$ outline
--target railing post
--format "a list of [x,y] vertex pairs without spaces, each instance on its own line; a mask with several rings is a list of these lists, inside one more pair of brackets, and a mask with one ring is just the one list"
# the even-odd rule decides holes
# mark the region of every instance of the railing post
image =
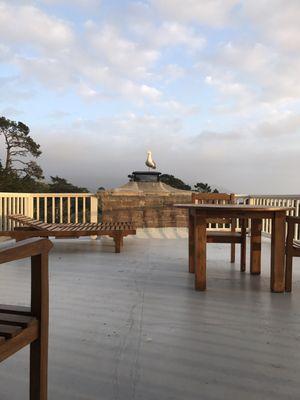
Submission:
[[98,221],[98,198],[95,196],[91,196],[90,201],[90,222],[93,223],[97,223]]
[[0,230],[4,229],[3,228],[3,209],[2,202],[2,198],[0,195]]
[[33,208],[33,197],[30,193],[26,199],[27,200],[26,209],[26,215],[29,217],[33,218],[33,213],[34,215]]
[[255,205],[255,199],[250,196],[249,197],[249,205]]

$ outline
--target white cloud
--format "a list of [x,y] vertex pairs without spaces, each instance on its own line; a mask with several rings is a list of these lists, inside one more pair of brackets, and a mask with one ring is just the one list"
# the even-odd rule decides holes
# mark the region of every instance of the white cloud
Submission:
[[2,43],[20,45],[29,45],[33,48],[35,46],[46,51],[59,51],[63,50],[71,44],[73,40],[73,34],[71,29],[67,23],[55,17],[52,17],[46,14],[34,6],[12,6],[0,0],[0,34]]
[[186,22],[193,21],[204,25],[221,26],[228,23],[230,19],[230,14],[234,6],[239,3],[239,0],[184,0],[186,1],[178,0],[151,0],[151,2],[157,10],[168,18],[173,20]]
[[250,73],[260,73],[271,69],[278,63],[279,59],[279,54],[273,50],[263,44],[258,42],[249,44],[247,43],[236,43],[228,42],[218,48],[219,52],[216,56],[216,61],[225,64],[229,68],[240,69]]
[[186,73],[185,69],[179,65],[177,64],[168,64],[166,65],[165,65],[162,71],[162,73],[167,82],[177,80],[184,77]]
[[147,68],[153,65],[158,58],[159,54],[156,50],[146,48],[142,45],[124,38],[119,33],[115,27],[107,24],[101,30],[95,30],[91,28],[87,38],[89,43],[97,56],[102,62],[106,63],[112,67],[131,75],[139,76],[143,76]]
[[[300,83],[298,78],[300,73],[300,56],[290,56],[264,44],[255,42],[251,43],[245,43],[239,42],[235,43],[231,42],[220,44],[210,56],[197,64],[198,71],[206,77],[205,82],[215,88],[219,94],[219,101],[226,106],[218,107],[219,111],[230,110],[234,113],[243,111],[256,113],[269,108],[279,109],[284,106],[291,107],[293,103],[297,103],[300,97]],[[224,96],[228,97],[226,105],[226,99]]]
[[121,84],[120,88],[120,92],[126,97],[130,98],[136,102],[141,103],[145,99],[156,102],[157,101],[161,98],[162,94],[162,92],[153,87],[143,84],[140,85],[135,83],[131,81],[126,81]]
[[100,7],[102,3],[102,0],[49,0],[1,0],[4,2],[11,4],[20,6],[21,5],[33,5],[37,7],[41,5],[42,4],[49,6],[68,6],[84,8],[91,8]]
[[[177,23],[166,22],[161,24],[157,31],[154,24],[150,24],[152,28],[143,36],[134,35],[129,39],[114,23],[97,24],[92,20],[87,20],[83,27],[83,31],[78,32],[72,24],[50,15],[32,5],[21,2],[18,7],[16,2],[9,4],[0,0],[1,11],[0,22],[3,22],[0,28],[3,34],[3,44],[0,50],[0,58],[6,59],[20,70],[20,81],[30,84],[38,82],[50,89],[60,91],[74,88],[83,99],[92,100],[99,100],[121,96],[141,105],[148,101],[162,107],[177,100],[164,98],[161,88],[156,87],[156,81],[160,79],[159,71],[157,64],[160,57],[162,48],[180,44],[194,50],[202,48],[204,44],[204,39],[195,33],[193,29]],[[168,68],[170,73],[167,79],[175,79],[184,73],[184,69],[174,65]],[[9,21],[14,17],[17,22],[19,29],[15,31]]]
[[243,3],[243,6],[245,14],[251,21],[254,26],[259,27],[264,36],[279,46],[282,51],[300,51],[300,26],[299,22],[300,18],[300,5],[298,0],[265,0],[259,2],[247,1]]
[[192,28],[176,22],[164,22],[159,26],[152,25],[148,24],[146,28],[142,26],[140,27],[140,31],[146,41],[147,41],[157,48],[173,46],[182,45],[191,50],[195,51],[200,50],[205,46],[206,42],[204,37],[196,33],[194,29]]
[[267,120],[264,121],[255,128],[254,133],[260,137],[274,138],[279,137],[285,137],[292,141],[296,139],[291,137],[294,135],[300,136],[300,114],[294,113],[290,111],[285,113],[273,116]]
[[251,87],[239,80],[232,74],[225,70],[225,71],[220,68],[211,68],[207,65],[205,65],[207,71],[211,70],[212,75],[205,75],[204,81],[208,87],[216,90],[214,106],[213,107],[213,112],[220,115],[229,114],[234,115],[237,117],[244,117],[252,113],[258,107],[256,94],[253,92]]
[[65,0],[62,2],[61,0],[40,0],[44,3],[48,5],[60,5],[63,3],[63,5],[69,5],[73,7],[76,6],[84,8],[95,7],[100,7],[102,2],[101,0]]
[[196,115],[200,113],[201,109],[199,106],[193,105],[187,105],[175,100],[169,100],[160,103],[160,106],[166,109],[166,110],[170,110],[171,113],[182,117],[187,116]]

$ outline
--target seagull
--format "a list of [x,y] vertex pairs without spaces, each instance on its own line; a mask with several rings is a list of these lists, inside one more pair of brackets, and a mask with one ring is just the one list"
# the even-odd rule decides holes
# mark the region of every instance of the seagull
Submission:
[[148,151],[147,154],[147,158],[145,163],[149,168],[150,171],[150,168],[155,169],[156,169],[156,164],[153,160],[152,158],[152,154],[151,151]]

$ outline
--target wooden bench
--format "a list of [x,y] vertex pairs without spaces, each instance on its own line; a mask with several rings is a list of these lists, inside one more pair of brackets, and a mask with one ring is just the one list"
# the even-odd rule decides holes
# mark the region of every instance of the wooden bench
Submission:
[[120,253],[121,249],[123,246],[123,237],[130,235],[135,235],[137,230],[133,228],[132,223],[126,222],[102,223],[70,223],[66,224],[46,223],[20,214],[15,215],[9,215],[8,218],[22,224],[24,226],[17,227],[12,231],[4,231],[0,232],[0,236],[9,236],[17,240],[23,240],[30,237],[44,237],[67,238],[78,238],[82,236],[101,236],[106,235],[114,239],[116,253]]
[[[245,271],[246,267],[246,220],[240,220],[241,231],[236,231],[236,219],[210,219],[206,222],[213,224],[226,224],[230,225],[230,229],[225,231],[211,230],[207,230],[207,243],[227,243],[231,244],[231,256],[230,260],[233,264],[235,261],[235,244],[240,244],[241,246],[240,267],[241,271]],[[235,204],[235,194],[217,193],[192,193],[192,203],[197,204]]]
[[47,400],[47,375],[48,353],[48,254],[53,244],[47,239],[31,239],[11,245],[0,246],[0,264],[31,257],[31,308],[4,305],[0,305],[0,362],[6,359],[27,345],[30,345],[30,400]]
[[286,257],[285,280],[285,290],[290,293],[292,289],[292,271],[293,257],[300,257],[300,243],[294,241],[295,229],[295,225],[300,223],[300,217],[287,216],[288,227],[286,243]]

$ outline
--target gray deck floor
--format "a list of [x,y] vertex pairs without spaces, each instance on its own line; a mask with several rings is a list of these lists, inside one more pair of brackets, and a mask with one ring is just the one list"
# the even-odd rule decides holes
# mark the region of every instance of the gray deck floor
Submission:
[[[108,240],[57,240],[51,255],[50,282],[51,286],[49,368],[49,400],[130,400],[162,400],[281,399],[300,399],[300,272],[296,273],[293,294],[272,294],[269,290],[269,241],[263,243],[263,271],[260,277],[240,273],[238,264],[229,264],[229,248],[225,245],[208,245],[208,290],[204,293],[193,291],[193,276],[187,273],[187,239],[155,239],[127,238],[123,253],[114,255],[112,243]],[[0,365],[0,400],[28,400],[28,349],[24,350]],[[29,267],[20,262],[0,267],[0,301],[26,303],[29,298]],[[294,269],[300,266],[298,258]]]

